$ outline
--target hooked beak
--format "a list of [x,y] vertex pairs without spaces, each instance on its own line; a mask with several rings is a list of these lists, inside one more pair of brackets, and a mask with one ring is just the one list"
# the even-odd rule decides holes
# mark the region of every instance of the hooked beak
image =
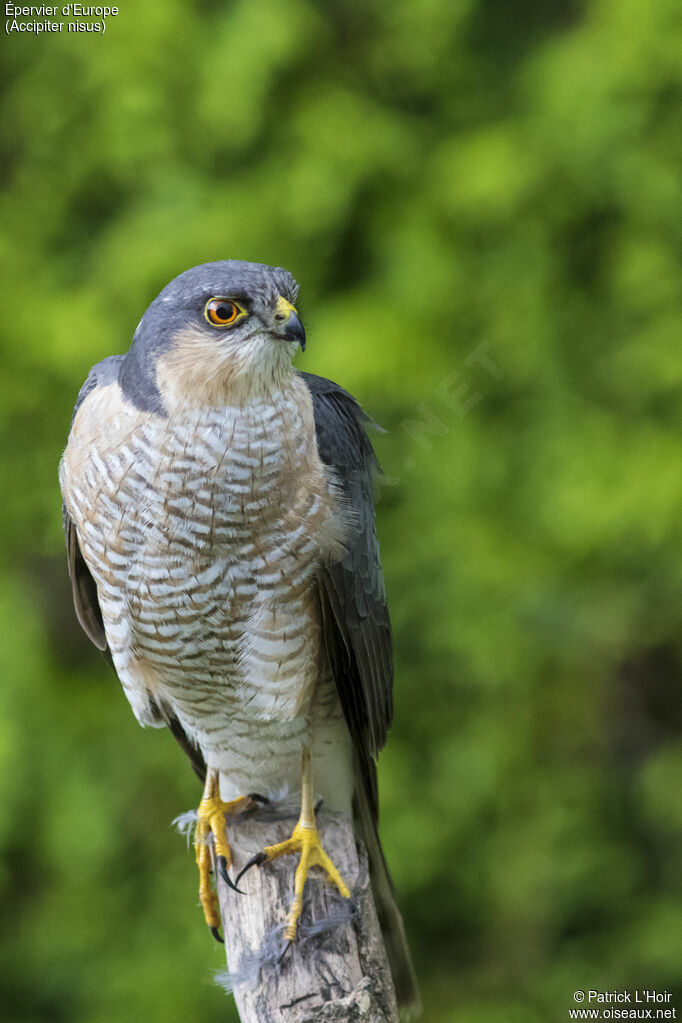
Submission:
[[282,337],[286,340],[300,344],[301,350],[305,352],[306,342],[306,337],[305,330],[294,306],[284,298],[280,297],[277,304],[275,316],[275,320],[279,325],[279,331]]
[[287,340],[299,343],[302,351],[305,351],[306,343],[306,334],[302,323],[294,310],[290,315],[285,325],[284,335]]

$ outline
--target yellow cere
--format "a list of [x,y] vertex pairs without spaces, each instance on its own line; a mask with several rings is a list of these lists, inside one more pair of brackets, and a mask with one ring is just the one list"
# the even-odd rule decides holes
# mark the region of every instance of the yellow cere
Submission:
[[296,308],[287,300],[282,295],[278,299],[275,312],[277,317],[281,317],[288,318],[292,313],[297,314]]

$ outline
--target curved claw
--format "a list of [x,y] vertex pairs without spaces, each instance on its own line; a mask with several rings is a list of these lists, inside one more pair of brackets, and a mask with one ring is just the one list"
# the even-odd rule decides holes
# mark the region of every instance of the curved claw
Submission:
[[285,944],[284,948],[277,960],[278,964],[282,962],[286,955],[293,946],[293,941],[287,940]]
[[239,894],[245,894],[242,890],[237,887],[235,883],[233,883],[229,875],[227,867],[227,860],[225,856],[218,856],[217,859],[218,867],[221,877],[227,886]]
[[266,854],[262,851],[253,856],[244,866],[237,876],[236,881],[238,885],[240,880],[247,870],[254,866],[259,866],[266,862],[267,858]]
[[224,940],[220,934],[218,927],[212,925],[209,929],[214,939],[220,944],[224,944]]
[[253,801],[264,805],[270,802],[269,798],[263,796],[257,793],[250,793],[249,798]]

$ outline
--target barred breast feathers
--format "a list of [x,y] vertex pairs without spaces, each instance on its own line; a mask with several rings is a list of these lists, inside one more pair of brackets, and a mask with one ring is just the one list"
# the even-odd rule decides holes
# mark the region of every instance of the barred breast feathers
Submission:
[[[282,515],[282,524],[289,528],[302,517],[301,492],[306,489],[326,512],[318,518],[319,540],[328,558],[340,558],[351,515],[333,478],[317,453],[311,395],[303,382],[295,376],[289,380],[286,393],[276,388],[264,398],[254,398],[244,404],[224,407],[187,405],[171,420],[142,412],[126,401],[116,381],[89,394],[76,414],[60,470],[67,506],[77,525],[107,513],[124,519],[135,513],[156,534],[165,534],[166,520],[197,510],[209,522],[200,522],[191,538],[198,549],[230,538],[216,531],[216,501],[221,502],[224,515],[250,524]],[[147,514],[129,506],[130,499],[138,499],[143,507],[153,493],[155,497]],[[303,516],[310,528],[320,509],[314,500]],[[158,511],[160,496],[164,501],[164,514],[156,519],[149,513]]]
[[341,558],[350,518],[333,479],[317,453],[311,396],[303,381],[290,376],[285,388],[272,387],[265,396],[244,397],[234,407],[188,404],[169,410],[169,419],[139,411],[126,401],[116,381],[89,394],[76,414],[61,471],[67,507],[76,524],[83,552],[98,585],[107,635],[117,670],[138,719],[147,711],[150,696],[169,698],[186,728],[205,750],[229,745],[225,718],[294,720],[310,701],[320,666],[319,610],[311,583],[321,560]]

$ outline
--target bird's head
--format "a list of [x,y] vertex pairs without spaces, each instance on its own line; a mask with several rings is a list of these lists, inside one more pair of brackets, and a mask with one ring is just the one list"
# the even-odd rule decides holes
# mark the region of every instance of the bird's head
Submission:
[[139,406],[153,411],[179,404],[222,404],[281,385],[292,372],[291,362],[298,349],[305,349],[305,332],[294,305],[299,288],[290,273],[282,269],[243,261],[225,261],[200,265],[182,273],[168,284],[150,305],[139,324],[121,370],[120,383],[129,398]]

